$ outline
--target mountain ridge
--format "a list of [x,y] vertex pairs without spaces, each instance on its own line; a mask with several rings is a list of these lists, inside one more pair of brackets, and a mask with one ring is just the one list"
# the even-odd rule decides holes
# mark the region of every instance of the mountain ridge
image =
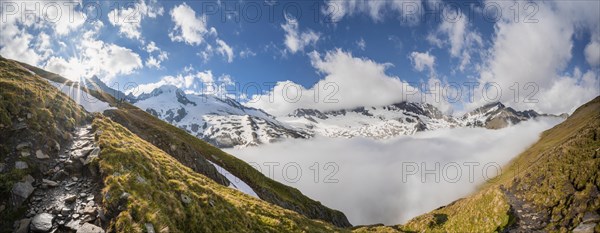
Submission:
[[[499,129],[524,121],[541,117],[566,117],[563,115],[541,114],[532,110],[518,111],[499,103],[491,103],[459,116],[446,115],[434,106],[427,103],[407,102],[406,101],[379,107],[360,107],[349,109],[332,110],[323,112],[316,109],[297,109],[285,116],[276,117],[260,109],[248,107],[230,98],[223,99],[210,95],[201,95],[187,94],[182,90],[172,85],[163,85],[148,93],[141,94],[132,103],[157,117],[185,130],[191,134],[222,148],[252,146],[279,141],[288,138],[310,138],[317,134],[329,137],[368,137],[376,139],[386,139],[401,135],[411,135],[422,131],[461,127],[484,127],[490,129]],[[204,110],[197,109],[199,104],[203,104]],[[176,94],[165,97],[167,92]]]

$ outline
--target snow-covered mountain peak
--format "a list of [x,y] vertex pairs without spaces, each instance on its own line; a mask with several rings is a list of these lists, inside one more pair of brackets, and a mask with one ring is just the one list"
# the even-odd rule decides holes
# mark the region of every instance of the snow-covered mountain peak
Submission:
[[226,147],[256,145],[271,142],[285,138],[306,138],[313,135],[302,130],[298,130],[280,122],[272,116],[261,110],[245,106],[230,98],[220,98],[214,95],[203,95],[187,94],[173,85],[164,85],[147,94],[142,94],[134,101],[134,105],[186,131],[219,147]]

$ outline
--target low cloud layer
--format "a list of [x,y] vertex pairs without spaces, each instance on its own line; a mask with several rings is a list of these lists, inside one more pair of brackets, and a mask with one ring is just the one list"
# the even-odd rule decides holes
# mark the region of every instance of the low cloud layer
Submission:
[[[412,136],[403,136],[384,141],[361,138],[346,139],[336,138],[317,138],[310,140],[289,140],[284,142],[243,149],[230,149],[228,152],[248,162],[266,175],[286,184],[297,188],[310,197],[320,201],[330,207],[343,211],[354,225],[379,223],[390,224],[404,223],[411,218],[447,204],[474,191],[478,185],[497,174],[499,166],[503,166],[538,139],[538,135],[543,131],[557,124],[558,120],[547,119],[542,121],[531,121],[500,130],[489,130],[478,128],[462,128],[425,132]],[[420,173],[426,169],[436,171],[431,174]],[[435,182],[438,175],[439,182]]]

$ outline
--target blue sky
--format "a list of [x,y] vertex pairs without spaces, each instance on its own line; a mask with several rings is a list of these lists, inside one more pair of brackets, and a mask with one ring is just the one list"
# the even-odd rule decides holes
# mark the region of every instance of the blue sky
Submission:
[[[387,87],[403,83],[425,90],[415,83],[440,84],[474,82],[482,83],[497,82],[504,91],[501,98],[484,100],[480,94],[471,94],[475,101],[466,101],[468,95],[462,95],[460,102],[425,100],[448,112],[468,110],[487,101],[502,101],[520,109],[530,108],[545,112],[570,112],[578,105],[598,95],[598,71],[600,47],[600,6],[598,1],[515,2],[506,1],[300,1],[171,1],[140,0],[132,1],[37,2],[33,1],[7,1],[2,4],[2,37],[0,41],[0,55],[31,63],[71,78],[96,75],[109,84],[118,83],[118,89],[125,90],[130,82],[140,85],[138,93],[166,84],[175,85],[191,93],[205,92],[200,83],[211,81],[231,89],[234,82],[244,85],[258,82],[262,87],[259,92],[249,89],[245,96],[236,91],[232,96],[245,103],[253,94],[265,94],[278,89],[262,84],[289,81],[309,94],[316,83],[334,82],[339,86],[338,103],[314,103],[304,99],[296,102],[261,99],[247,104],[281,114],[299,107],[313,107],[324,110],[371,105],[381,105],[406,100],[424,100],[396,93],[401,89]],[[523,95],[525,83],[535,83],[538,87],[535,96],[538,103],[515,101],[510,88],[516,80]],[[25,7],[34,10],[33,21],[23,17]],[[55,5],[60,7],[59,14],[52,10]],[[556,101],[566,102],[560,105],[550,104]],[[59,20],[48,19],[59,15]],[[72,3],[74,11],[68,11]]]

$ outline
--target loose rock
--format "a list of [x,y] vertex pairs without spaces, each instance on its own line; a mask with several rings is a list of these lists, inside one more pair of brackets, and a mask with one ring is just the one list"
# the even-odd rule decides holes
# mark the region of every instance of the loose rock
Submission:
[[64,200],[67,203],[71,203],[75,202],[75,201],[77,198],[77,196],[73,195],[68,195],[70,196],[66,196]]
[[29,168],[27,163],[22,161],[16,161],[15,164],[15,168],[20,170]]
[[147,233],[155,233],[155,231],[153,226],[154,225],[150,223],[146,223],[145,226]]
[[42,179],[42,183],[50,187],[54,187],[58,186],[58,183],[54,181],[46,179]]
[[31,194],[34,190],[34,188],[31,184],[30,182],[18,182],[13,185],[11,198],[12,196],[12,204],[15,206],[20,206]]
[[92,224],[88,223],[85,223],[78,229],[76,233],[104,233],[105,231],[101,228]]
[[31,147],[31,143],[29,142],[21,142],[23,143],[19,143],[16,147],[16,150],[21,150],[26,148],[30,148]]
[[191,198],[188,196],[184,194],[179,195],[181,196],[181,199],[184,204],[188,204],[191,203]]
[[36,158],[41,159],[49,159],[50,157],[42,152],[41,150],[37,150],[36,153]]
[[37,215],[32,219],[31,224],[30,226],[32,231],[37,232],[49,232],[52,227],[52,220],[54,219],[54,215],[46,213],[42,213]]

